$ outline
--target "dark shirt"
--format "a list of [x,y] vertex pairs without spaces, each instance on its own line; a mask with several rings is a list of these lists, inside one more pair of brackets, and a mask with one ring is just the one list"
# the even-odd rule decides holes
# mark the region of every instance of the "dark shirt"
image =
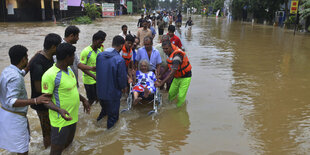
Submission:
[[144,18],[140,18],[138,21],[138,22],[137,26],[140,27],[142,27],[142,22]]
[[190,26],[192,26],[192,20],[188,20],[186,23],[185,27]]
[[179,14],[178,13],[176,22],[182,22],[182,16],[183,15]]
[[155,21],[156,20],[156,16],[154,15],[151,17],[152,21]]
[[[54,63],[53,59],[49,60],[44,56],[41,54],[36,54],[33,59],[32,63],[30,65],[30,69],[31,87],[31,98],[35,98],[43,94],[41,92],[37,92],[35,88],[35,81],[41,81],[42,79],[43,74],[51,67],[52,67]],[[31,105],[31,109],[32,108],[36,110],[49,110],[42,104],[38,104],[40,105]]]

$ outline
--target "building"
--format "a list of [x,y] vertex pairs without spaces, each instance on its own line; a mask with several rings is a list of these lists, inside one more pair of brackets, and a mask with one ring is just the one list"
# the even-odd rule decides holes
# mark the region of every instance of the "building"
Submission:
[[60,19],[75,16],[79,16],[83,14],[82,9],[82,1],[80,0],[0,0],[1,7],[0,10],[0,21],[40,21],[53,20],[55,16],[56,20]]

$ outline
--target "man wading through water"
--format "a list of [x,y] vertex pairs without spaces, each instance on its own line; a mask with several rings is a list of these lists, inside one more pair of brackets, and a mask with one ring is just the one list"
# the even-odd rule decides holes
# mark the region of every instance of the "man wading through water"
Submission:
[[192,68],[187,56],[182,50],[173,50],[172,46],[170,41],[164,41],[162,44],[163,51],[165,52],[168,57],[167,59],[167,63],[168,65],[163,73],[163,74],[170,69],[171,71],[169,75],[163,80],[159,82],[160,81],[156,81],[155,86],[160,87],[165,83],[172,77],[174,77],[174,78],[170,87],[169,92],[169,100],[171,101],[175,99],[178,95],[178,99],[177,106],[178,107],[182,106],[185,101],[187,92],[188,89],[190,84],[192,75],[191,68]]
[[90,113],[90,106],[87,100],[78,92],[76,79],[74,74],[72,70],[69,66],[73,64],[75,52],[75,47],[70,44],[66,43],[62,43],[57,47],[56,52],[57,63],[45,72],[42,78],[42,93],[48,94],[52,96],[52,101],[45,105],[49,108],[49,115],[51,126],[51,155],[60,155],[64,149],[68,147],[72,143],[76,129],[76,125],[78,121],[78,116],[80,101],[82,101],[84,108],[84,112]]
[[0,113],[0,148],[5,149],[11,152],[27,155],[29,148],[30,134],[28,121],[27,117],[28,105],[35,105],[44,103],[47,104],[51,99],[46,95],[42,95],[36,98],[28,99],[23,76],[26,75],[21,71],[28,65],[28,57],[27,53],[28,49],[21,45],[16,45],[11,47],[9,51],[9,58],[10,56],[11,65],[5,68],[2,72],[0,78],[0,100],[1,104]]
[[[61,38],[58,34],[51,33],[46,36],[44,42],[44,49],[37,54],[32,58],[32,62],[30,64],[31,92],[32,90],[31,97],[31,98],[35,98],[41,95],[42,95],[41,90],[41,82],[43,74],[51,67],[52,67],[54,63],[53,56],[56,55],[56,50],[57,46],[61,43]],[[49,145],[50,147],[51,139],[51,129],[49,117],[48,112],[48,110],[44,105],[41,104],[37,105],[31,105],[31,109],[32,107],[36,111],[40,121],[42,131],[44,146],[46,149]]]

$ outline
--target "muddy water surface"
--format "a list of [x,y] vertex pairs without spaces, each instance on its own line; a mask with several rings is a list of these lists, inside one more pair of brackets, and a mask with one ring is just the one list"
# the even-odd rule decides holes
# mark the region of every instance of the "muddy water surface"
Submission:
[[[250,24],[195,16],[193,19],[195,24],[191,30],[182,27],[177,33],[185,47],[193,68],[193,75],[187,98],[187,105],[180,108],[168,103],[166,99],[167,93],[162,92],[166,98],[158,116],[152,117],[145,115],[152,107],[140,107],[128,113],[121,114],[119,122],[113,130],[106,130],[106,119],[99,122],[95,121],[100,109],[99,104],[93,105],[91,115],[85,114],[80,106],[80,112],[76,135],[73,143],[63,154],[187,154],[230,154],[307,154],[310,150],[310,96],[308,92],[310,88],[310,35],[298,34],[294,37],[291,31],[281,29],[268,26]],[[9,64],[8,49],[15,44],[25,45],[29,50],[29,57],[42,48],[45,35],[52,32],[63,35],[65,27],[48,23],[0,23],[0,71]],[[78,54],[91,43],[91,37],[97,30],[104,30],[108,35],[104,47],[110,47],[113,36],[121,32],[120,27],[126,23],[132,33],[136,33],[136,22],[139,17],[124,17],[108,18],[90,25],[80,25],[80,39],[76,45]],[[44,150],[39,122],[35,112],[29,107],[28,115],[31,131],[30,154],[49,154],[49,148]],[[25,81],[30,96],[30,86],[29,75],[26,75]],[[81,84],[80,92],[85,95],[84,89]],[[4,150],[0,150],[0,154],[10,154]],[[81,71],[78,80],[82,81]],[[126,107],[123,103],[121,108]],[[154,44],[158,43],[156,38]]]

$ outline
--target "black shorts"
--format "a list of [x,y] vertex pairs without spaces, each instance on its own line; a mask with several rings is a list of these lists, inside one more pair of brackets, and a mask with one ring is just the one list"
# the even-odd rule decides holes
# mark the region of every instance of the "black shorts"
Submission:
[[52,125],[51,130],[51,143],[55,145],[63,145],[67,144],[70,139],[73,139],[76,129],[76,123],[73,124],[68,126],[62,127],[60,131],[58,127],[53,127]]
[[89,84],[84,84],[85,89],[88,100],[93,100],[91,101],[97,100],[97,95],[96,84],[88,85]]

